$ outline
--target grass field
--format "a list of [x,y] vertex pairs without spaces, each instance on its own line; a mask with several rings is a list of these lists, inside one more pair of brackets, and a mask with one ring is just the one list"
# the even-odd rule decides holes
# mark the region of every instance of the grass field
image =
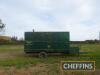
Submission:
[[[41,58],[35,57],[31,55],[28,55],[24,53],[24,46],[22,45],[1,45],[0,48],[0,75],[96,75],[100,74],[100,44],[83,44],[79,45],[80,47],[80,53],[82,53],[78,56],[71,56],[67,55],[61,56],[49,56],[45,58]],[[89,60],[96,61],[96,71],[94,72],[62,72],[60,69],[60,62],[62,61],[66,61],[68,60],[80,60],[84,61]]]

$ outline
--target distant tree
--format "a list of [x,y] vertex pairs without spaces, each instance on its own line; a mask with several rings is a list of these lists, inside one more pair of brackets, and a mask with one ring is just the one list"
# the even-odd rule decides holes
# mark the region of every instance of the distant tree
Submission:
[[5,28],[5,24],[1,22],[3,21],[0,19],[0,29],[1,29]]
[[92,40],[86,40],[85,42],[90,44],[93,43],[98,43],[100,42],[96,39]]
[[17,41],[19,39],[15,36],[14,36],[12,37],[11,38],[12,41]]
[[4,34],[5,30],[5,25],[0,18],[0,34]]

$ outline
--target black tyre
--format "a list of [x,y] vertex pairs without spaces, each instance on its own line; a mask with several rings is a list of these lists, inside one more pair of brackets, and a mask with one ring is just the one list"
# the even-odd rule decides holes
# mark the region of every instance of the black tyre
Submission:
[[47,53],[45,52],[40,52],[39,55],[40,58],[44,58],[47,57]]

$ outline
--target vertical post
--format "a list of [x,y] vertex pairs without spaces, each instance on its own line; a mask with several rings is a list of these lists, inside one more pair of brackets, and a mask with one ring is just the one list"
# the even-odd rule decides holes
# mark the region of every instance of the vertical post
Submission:
[[34,33],[34,28],[33,31]]
[[100,41],[100,31],[99,33],[99,43]]

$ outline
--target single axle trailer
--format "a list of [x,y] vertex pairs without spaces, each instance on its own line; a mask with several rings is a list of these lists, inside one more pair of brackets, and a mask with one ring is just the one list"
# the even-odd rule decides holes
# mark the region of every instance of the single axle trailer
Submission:
[[69,32],[25,32],[25,40],[24,49],[25,53],[29,54],[33,53],[31,54],[36,53],[38,53],[40,57],[41,56],[46,56],[48,54],[52,53],[56,53],[71,54],[79,54],[79,48],[77,47],[70,47],[70,36]]

